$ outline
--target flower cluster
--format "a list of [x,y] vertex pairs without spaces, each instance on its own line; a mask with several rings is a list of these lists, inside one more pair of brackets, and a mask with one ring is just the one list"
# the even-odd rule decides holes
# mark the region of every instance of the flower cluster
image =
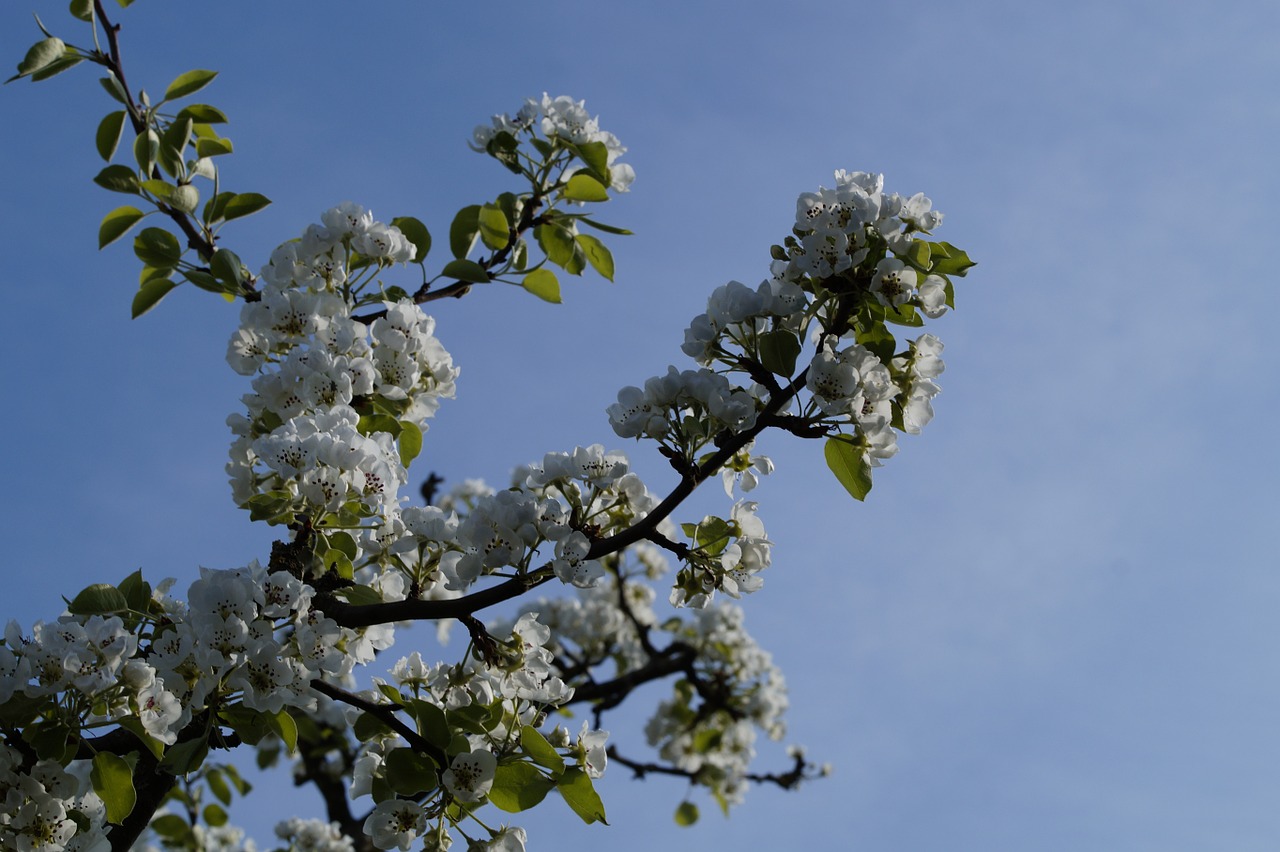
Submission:
[[300,513],[316,520],[346,507],[361,516],[384,516],[398,505],[398,490],[404,481],[405,433],[416,443],[442,399],[454,396],[457,368],[434,334],[434,320],[408,299],[382,302],[383,314],[370,325],[353,318],[354,307],[369,300],[361,294],[373,284],[369,272],[412,259],[413,247],[397,227],[378,222],[360,206],[346,202],[322,214],[322,223],[309,226],[300,239],[279,246],[260,276],[265,285],[260,299],[243,307],[240,326],[228,345],[228,362],[242,375],[255,375],[252,393],[244,397],[248,412],[228,419],[235,436],[228,468],[236,501],[270,517],[292,518]]
[[600,130],[598,119],[587,112],[583,101],[576,101],[567,96],[552,97],[545,93],[540,99],[528,98],[515,115],[501,114],[493,116],[490,125],[479,125],[474,129],[470,146],[477,151],[492,151],[495,140],[503,133],[514,141],[523,137],[532,138],[536,127],[546,140],[562,140],[577,147],[595,143],[601,145],[606,153],[606,164],[610,188],[623,193],[628,190],[635,176],[632,166],[617,161],[627,150],[614,134]]
[[101,799],[92,789],[87,761],[80,761],[65,769],[53,760],[41,760],[27,770],[22,769],[22,757],[18,750],[0,743],[0,836],[0,849],[37,850],[55,852],[109,852],[110,844],[105,835],[106,809]]

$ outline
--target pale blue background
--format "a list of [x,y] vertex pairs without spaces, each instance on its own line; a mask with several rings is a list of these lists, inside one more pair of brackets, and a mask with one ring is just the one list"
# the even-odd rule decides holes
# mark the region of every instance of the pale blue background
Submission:
[[[965,247],[981,264],[958,288],[959,310],[935,326],[949,348],[937,420],[879,474],[867,505],[854,505],[824,469],[819,445],[770,435],[761,447],[780,467],[758,492],[776,556],[764,591],[748,601],[749,624],[790,676],[792,736],[837,773],[792,795],[762,788],[727,822],[702,797],[703,822],[677,830],[670,816],[685,789],[661,778],[638,784],[615,767],[600,786],[615,827],[583,827],[554,801],[527,818],[532,848],[646,850],[837,848],[863,850],[1272,850],[1280,846],[1276,517],[1275,267],[1280,6],[1270,2],[658,3],[139,2],[120,17],[131,83],[157,91],[188,67],[223,70],[202,98],[228,111],[237,154],[223,165],[226,188],[264,192],[277,203],[225,235],[251,265],[341,199],[425,220],[442,246],[452,212],[510,187],[503,170],[465,147],[472,125],[544,91],[582,98],[627,145],[639,179],[606,217],[637,232],[614,241],[619,283],[574,282],[557,309],[516,292],[482,292],[436,308],[440,336],[463,369],[458,393],[429,432],[420,468],[501,481],[510,466],[596,440],[618,447],[602,413],[618,389],[679,363],[682,330],[713,287],[733,278],[755,284],[767,273],[768,246],[787,232],[797,193],[830,183],[833,168],[885,171],[889,189],[928,193],[948,217],[938,236]],[[0,91],[0,248],[3,252],[6,477],[2,521],[8,614],[26,623],[57,615],[60,595],[137,569],[190,582],[200,564],[224,568],[267,555],[270,531],[250,529],[225,488],[226,417],[248,385],[222,361],[237,310],[195,290],[177,292],[153,316],[128,321],[137,265],[125,244],[95,252],[98,219],[124,200],[94,187],[93,128],[111,105],[86,70],[36,86],[18,82]],[[58,33],[74,33],[62,1],[4,4],[0,56],[12,66],[38,34],[24,13],[31,4]],[[264,841],[281,812],[309,807],[280,780],[280,799],[238,807],[233,816]],[[640,712],[611,720],[617,742],[638,755]],[[656,489],[669,481],[661,463],[637,452]],[[713,486],[689,517],[728,506]]]

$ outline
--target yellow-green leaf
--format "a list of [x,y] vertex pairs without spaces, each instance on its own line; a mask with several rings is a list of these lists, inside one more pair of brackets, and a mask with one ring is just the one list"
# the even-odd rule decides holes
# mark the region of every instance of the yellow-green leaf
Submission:
[[585,234],[579,234],[575,236],[575,240],[590,264],[600,275],[610,281],[614,279],[614,261],[610,251],[601,240],[593,236]]
[[524,277],[522,284],[525,289],[542,300],[555,304],[561,304],[560,288],[557,277],[550,269],[540,268],[530,272]]
[[115,111],[104,117],[98,126],[95,139],[97,151],[104,160],[110,161],[116,151],[121,136],[127,114],[123,111]]
[[871,465],[864,448],[856,446],[847,438],[839,436],[827,439],[824,449],[825,460],[837,479],[856,500],[863,501],[872,487]]
[[143,211],[131,206],[126,205],[115,209],[105,216],[99,228],[99,249],[103,248],[121,237],[146,215]]
[[171,100],[192,94],[208,85],[217,75],[216,71],[197,69],[180,75],[170,84],[165,93],[164,100]]
[[107,821],[113,824],[120,824],[133,810],[137,797],[132,778],[132,771],[127,761],[117,755],[107,752],[100,752],[92,759],[91,782],[94,790],[105,804]]
[[608,195],[606,187],[598,180],[590,175],[581,172],[572,175],[563,191],[564,197],[569,200],[593,202],[608,201]]

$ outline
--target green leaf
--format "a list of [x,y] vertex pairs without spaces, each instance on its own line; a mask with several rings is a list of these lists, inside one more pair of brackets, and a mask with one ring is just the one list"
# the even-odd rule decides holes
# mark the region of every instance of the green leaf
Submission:
[[182,844],[191,834],[191,826],[178,814],[168,813],[157,817],[147,826],[159,835],[179,848],[183,848]]
[[177,266],[182,254],[181,245],[173,234],[161,228],[146,228],[134,239],[134,251],[136,256],[145,263],[157,269],[171,269]]
[[122,104],[128,104],[123,88],[117,79],[112,73],[107,76],[99,79],[100,84],[104,89],[113,99]]
[[44,696],[36,698],[25,696],[22,691],[18,689],[8,700],[0,705],[0,723],[11,728],[23,728],[30,724],[44,710],[52,704],[52,698]]
[[121,237],[146,215],[140,210],[131,206],[122,206],[108,213],[101,223],[99,230],[99,249],[103,248]]
[[297,724],[287,711],[282,709],[275,713],[265,713],[264,718],[271,730],[278,735],[290,754],[294,754],[297,749],[298,731]]
[[552,271],[545,268],[540,268],[527,273],[522,282],[522,286],[529,292],[541,299],[554,304],[561,304],[561,297],[558,279]]
[[558,224],[550,222],[535,227],[535,237],[540,247],[551,263],[564,267],[572,260],[575,250],[575,244],[574,235],[566,228]]
[[512,813],[520,812],[534,807],[540,803],[550,791],[556,787],[556,782],[545,775],[530,763],[522,762],[516,762],[500,765],[496,769],[493,784],[488,795],[489,801],[501,810]]
[[783,329],[765,333],[759,336],[759,352],[762,365],[772,373],[784,377],[791,377],[795,370],[797,358],[801,351],[801,343],[794,333]]
[[827,464],[838,480],[855,499],[862,501],[872,488],[872,469],[864,448],[856,446],[850,439],[838,435],[825,441],[824,454]]
[[557,783],[557,788],[568,805],[585,823],[590,824],[598,821],[608,825],[603,804],[586,772],[579,767],[569,767]]
[[964,277],[968,269],[976,265],[969,257],[966,252],[947,242],[930,243],[934,257],[934,265],[930,271],[936,274]]
[[118,147],[127,115],[123,110],[110,113],[103,118],[96,131],[95,142],[98,153],[106,161],[110,161]]
[[391,733],[391,729],[376,716],[365,711],[358,716],[352,728],[352,732],[357,739],[362,742]]
[[32,74],[50,65],[62,57],[66,51],[65,43],[61,39],[54,37],[49,37],[33,44],[17,67],[18,74],[5,81],[8,82]]
[[598,202],[607,201],[609,196],[605,184],[588,174],[580,172],[570,177],[569,181],[562,191],[563,197],[569,200],[591,202]]
[[199,768],[207,756],[209,749],[207,738],[203,736],[190,740],[176,743],[168,748],[163,759],[160,763],[161,768],[174,775],[185,775]]
[[84,61],[85,57],[77,53],[72,49],[68,49],[63,56],[31,75],[30,79],[34,82],[45,80],[64,72]]
[[423,434],[421,428],[414,422],[406,420],[401,422],[402,429],[398,438],[398,446],[400,458],[403,466],[407,468],[414,459],[420,454],[423,443]]
[[452,739],[452,733],[446,716],[443,710],[432,703],[419,699],[412,699],[408,705],[416,721],[419,733],[432,745],[442,749],[447,749]]
[[175,186],[161,178],[144,180],[140,184],[141,189],[154,196],[159,200],[166,203],[170,202]]
[[134,157],[142,174],[147,175],[151,173],[158,154],[160,142],[159,135],[153,130],[148,128],[136,136],[133,146]]
[[142,285],[133,299],[131,307],[131,318],[136,319],[152,309],[172,290],[176,287],[178,283],[166,278],[156,278],[148,281]]
[[383,603],[381,595],[369,587],[358,584],[337,590],[333,593],[353,605],[369,605]]
[[610,281],[614,281],[614,262],[610,250],[597,238],[591,235],[579,234],[574,237],[576,242],[590,264],[600,275]]
[[855,335],[856,342],[866,347],[881,361],[886,364],[891,362],[895,354],[897,346],[896,339],[883,322],[876,321],[868,327],[857,331]]
[[505,214],[497,204],[485,204],[479,210],[477,217],[481,239],[486,246],[496,251],[504,248],[508,245],[510,237],[510,226]]
[[677,825],[684,827],[691,826],[697,822],[699,818],[699,810],[696,804],[688,801],[684,801],[677,807],[674,818]]
[[117,587],[126,600],[128,609],[134,612],[143,613],[147,612],[151,603],[152,589],[151,585],[144,580],[140,568],[127,576]]
[[608,149],[604,142],[588,142],[568,147],[576,153],[592,175],[605,184],[609,183],[610,177],[608,163]]
[[202,158],[219,156],[229,154],[233,152],[233,145],[229,139],[218,137],[201,137],[196,140],[196,151],[198,156]]
[[202,290],[223,295],[227,294],[227,286],[219,282],[212,274],[196,269],[186,269],[181,271],[182,277]]
[[221,110],[206,104],[192,104],[184,107],[176,116],[175,120],[181,120],[185,118],[191,118],[195,123],[204,124],[224,123],[228,120],[226,115]]
[[384,766],[387,780],[394,791],[402,796],[409,797],[419,793],[432,791],[438,787],[437,767],[434,760],[409,748],[397,748],[387,754]]
[[138,739],[154,756],[158,760],[164,757],[165,744],[156,739],[147,732],[138,716],[131,715],[117,720],[121,728],[131,731]]
[[540,732],[534,727],[527,725],[521,729],[520,739],[523,750],[534,762],[551,770],[557,775],[563,772],[565,767],[563,758]]
[[258,193],[239,193],[233,195],[225,204],[222,210],[222,217],[225,221],[229,221],[247,216],[259,211],[272,203],[270,199]]
[[596,222],[589,218],[584,216],[577,216],[576,220],[595,229],[600,231],[617,235],[631,235],[634,233],[629,230]]
[[69,7],[70,14],[82,21],[89,22],[93,20],[94,12],[93,0],[71,0]]
[[133,810],[137,797],[132,778],[132,771],[127,761],[112,753],[103,751],[96,754],[92,759],[91,782],[94,790],[105,804],[107,822],[119,825]]
[[190,139],[194,122],[189,118],[176,120],[167,128],[161,137],[158,158],[160,164],[167,174],[176,179],[185,178],[186,174],[184,159],[186,147]]
[[70,613],[78,615],[102,615],[124,611],[128,609],[128,602],[124,595],[114,586],[106,583],[97,583],[87,587],[77,594],[68,606]]
[[190,95],[202,89],[210,83],[217,75],[216,71],[197,69],[180,74],[167,88],[164,97],[165,102]]
[[229,805],[232,798],[232,793],[229,784],[221,771],[215,769],[207,772],[205,778],[210,790],[217,799],[224,805]]
[[923,271],[928,272],[930,269],[930,243],[923,240],[912,240],[908,247],[906,258],[910,264]]
[[109,165],[102,170],[93,179],[96,184],[110,191],[132,194],[139,194],[139,183],[135,170],[123,165]]
[[464,259],[456,259],[446,264],[441,273],[443,276],[471,283],[486,283],[490,280],[486,271],[476,262]]
[[210,803],[202,810],[202,816],[206,824],[212,827],[220,827],[225,825],[228,821],[228,814],[221,806],[215,803]]
[[265,713],[239,705],[222,708],[218,714],[219,718],[233,729],[244,742],[251,745],[256,745],[271,731],[265,719]]
[[397,217],[392,219],[391,224],[399,229],[414,246],[415,250],[412,262],[421,263],[429,253],[432,242],[430,233],[426,226],[419,220],[413,217]]
[[235,253],[228,249],[220,248],[214,254],[210,261],[210,271],[214,278],[234,289],[239,289],[245,281],[245,273],[242,261]]
[[475,238],[479,231],[479,214],[481,209],[480,205],[471,205],[460,210],[455,216],[450,228],[450,248],[454,257],[460,259],[465,258],[473,246]]

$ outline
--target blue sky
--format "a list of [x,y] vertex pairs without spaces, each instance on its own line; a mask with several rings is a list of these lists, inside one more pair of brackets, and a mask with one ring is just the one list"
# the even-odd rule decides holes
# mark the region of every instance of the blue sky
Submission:
[[[189,67],[223,71],[202,97],[227,111],[238,153],[223,167],[225,185],[276,200],[226,237],[251,266],[339,200],[362,202],[381,218],[415,214],[441,239],[455,210],[508,189],[504,171],[464,147],[473,125],[545,91],[581,98],[627,146],[638,180],[607,214],[637,236],[613,241],[618,283],[586,278],[555,308],[514,292],[480,292],[437,309],[438,334],[463,369],[458,394],[432,425],[419,467],[502,482],[509,467],[579,443],[621,447],[602,414],[618,389],[680,364],[682,331],[714,287],[734,278],[754,285],[767,274],[768,247],[787,233],[797,193],[832,183],[833,168],[883,171],[890,190],[927,193],[948,218],[937,235],[966,248],[980,264],[958,288],[958,311],[935,324],[948,361],[935,421],[885,466],[866,505],[851,502],[826,470],[817,443],[761,441],[780,469],[757,492],[775,553],[764,591],[747,601],[748,625],[789,675],[791,739],[835,766],[835,775],[791,795],[761,788],[726,822],[707,804],[697,827],[678,830],[669,818],[684,788],[612,770],[601,786],[614,828],[582,827],[550,803],[526,819],[535,849],[764,849],[824,845],[863,850],[1271,850],[1280,838],[1278,567],[1270,523],[1277,511],[1273,326],[1280,300],[1270,281],[1280,108],[1280,6],[1266,2],[676,3],[404,4],[138,1],[121,19],[131,83],[157,91]],[[147,318],[128,320],[137,266],[125,246],[95,251],[97,221],[122,200],[94,187],[93,128],[112,106],[86,72],[0,89],[0,206],[9,461],[0,533],[7,546],[7,618],[53,618],[61,594],[141,568],[189,582],[199,565],[227,567],[266,556],[270,538],[232,506],[225,482],[226,418],[248,387],[222,360],[237,311],[205,293],[179,291]],[[30,4],[57,33],[72,32],[61,2],[31,1],[5,7],[0,52],[15,64],[38,33],[24,13]],[[265,841],[282,805],[242,807],[233,815]],[[617,742],[640,752],[640,709],[611,723]],[[661,488],[663,465],[636,447],[632,459]],[[713,488],[687,516],[728,507]]]

